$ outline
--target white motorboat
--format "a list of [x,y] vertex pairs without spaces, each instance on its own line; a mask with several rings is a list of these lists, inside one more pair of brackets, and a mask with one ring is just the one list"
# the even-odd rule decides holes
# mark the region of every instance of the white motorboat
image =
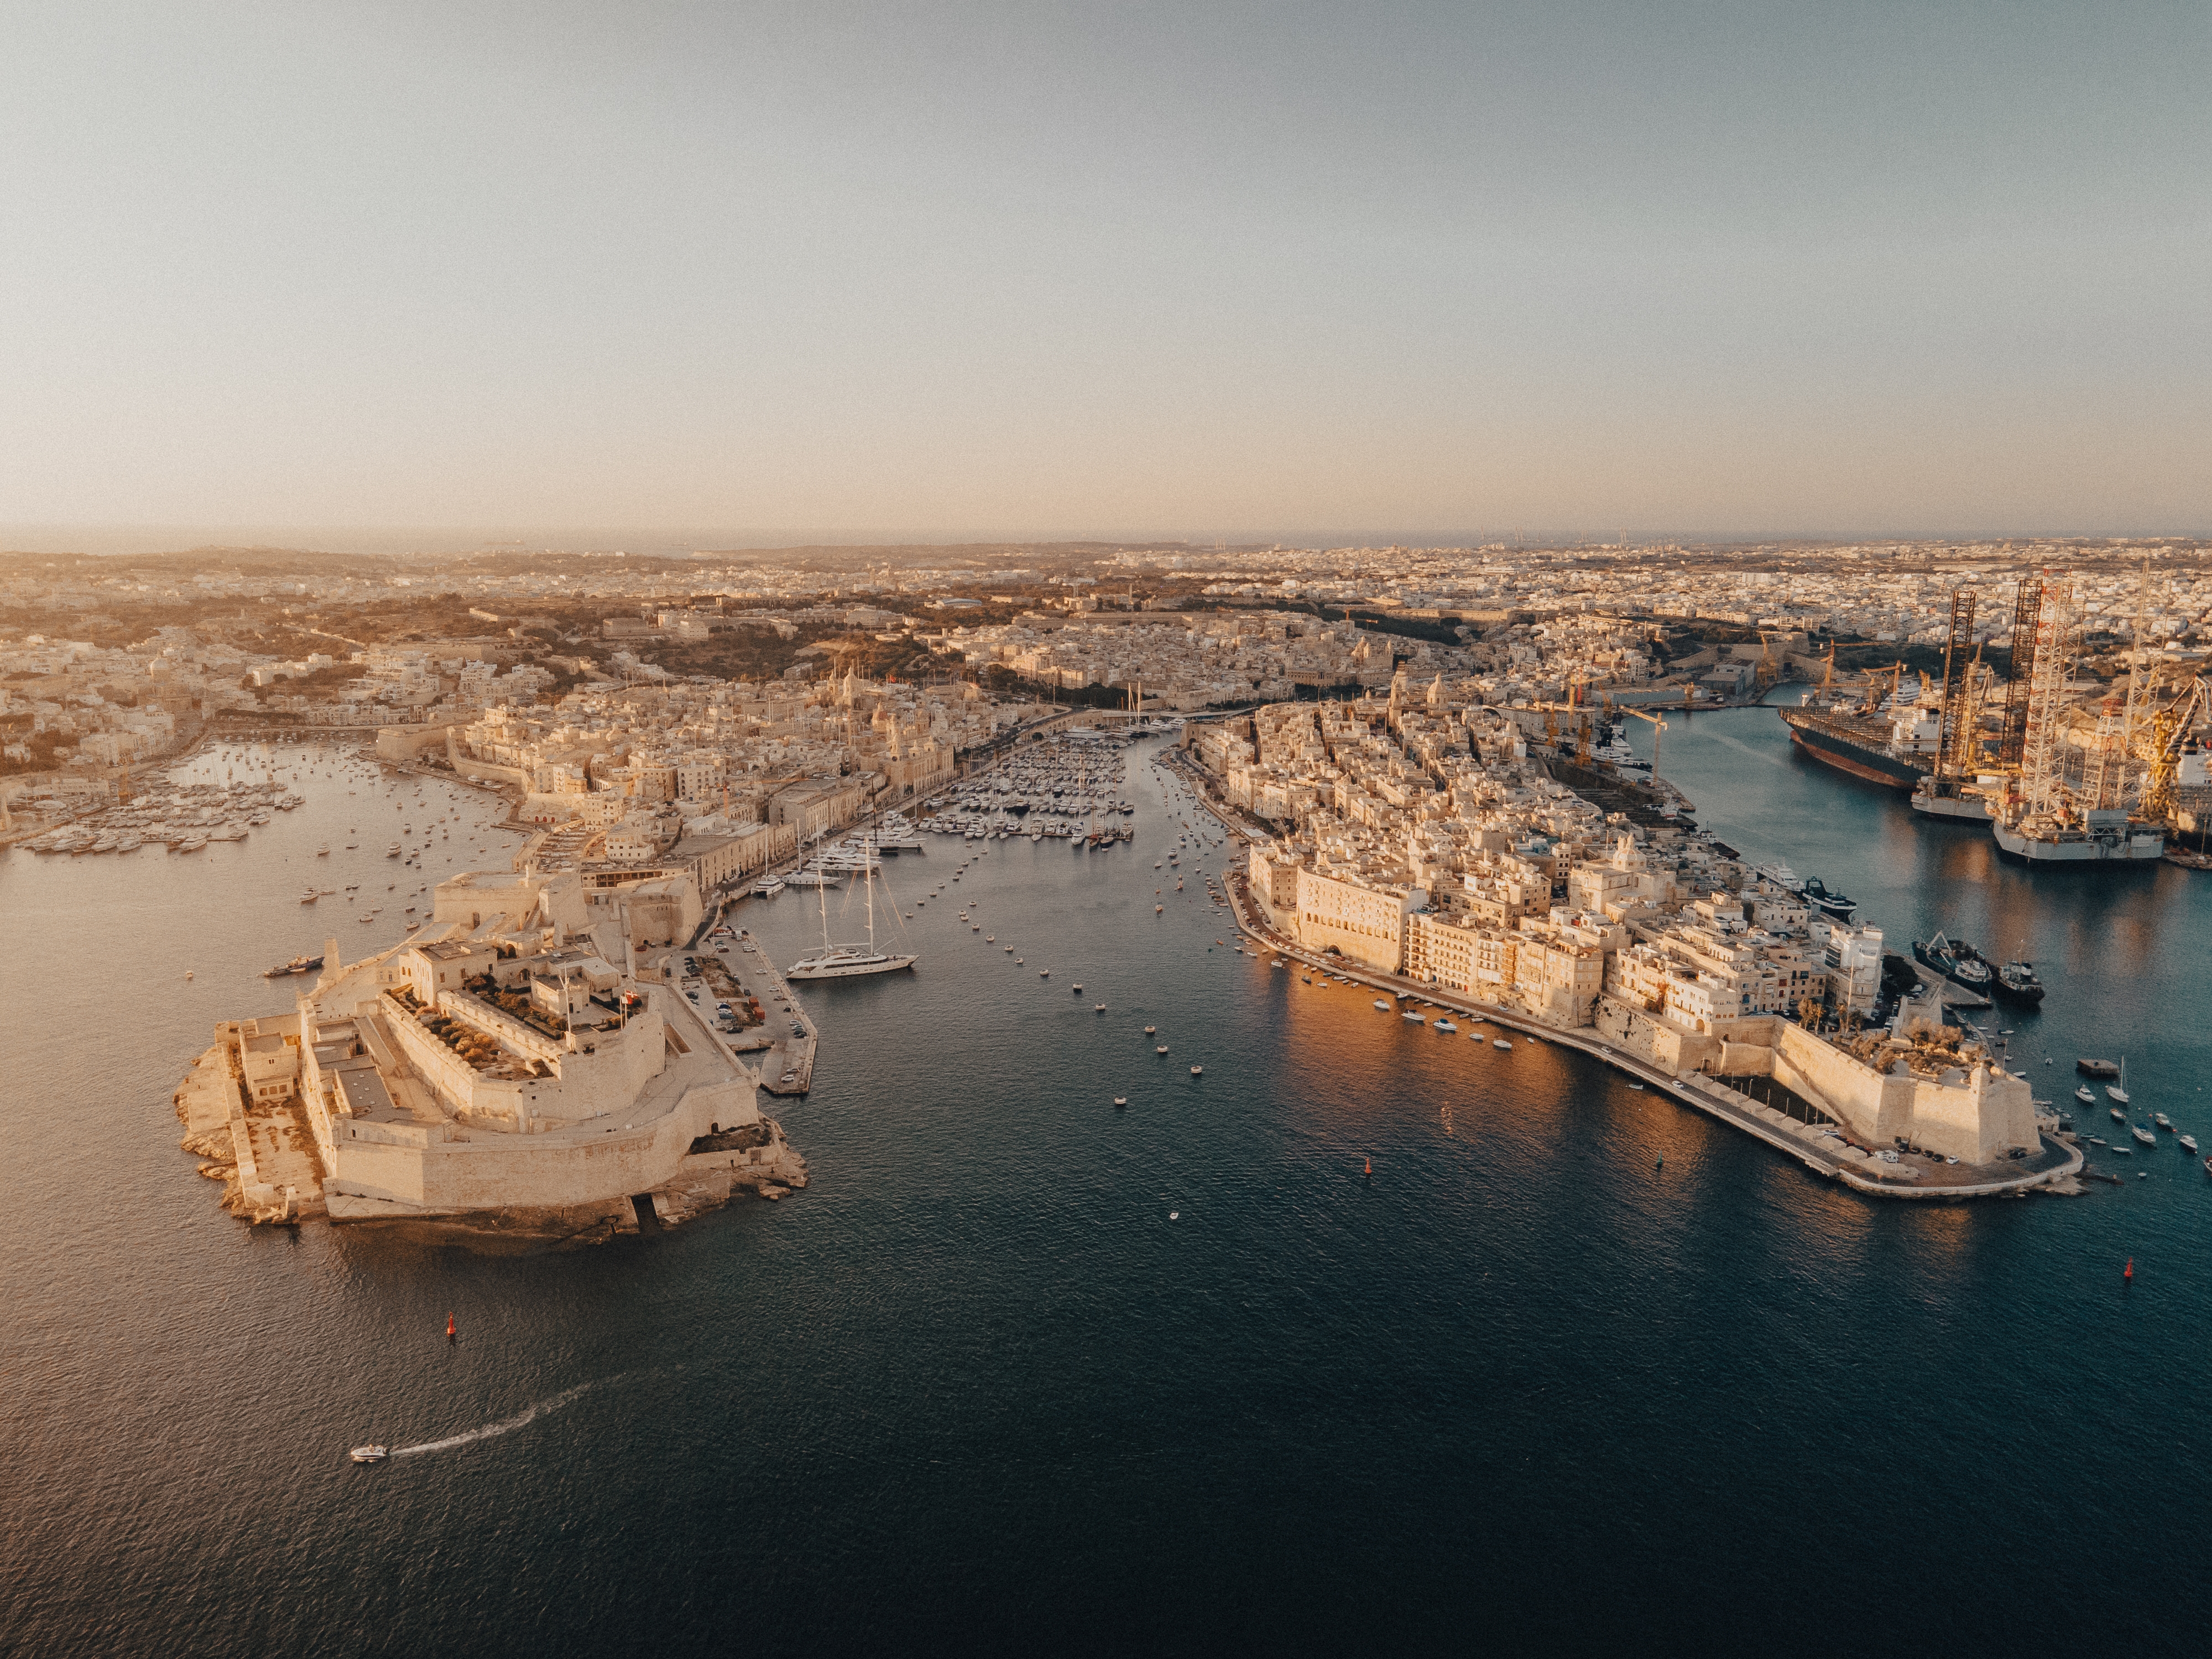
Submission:
[[1503,1050],[1510,1050],[1514,1046],[1509,1042],[1503,1039],[1494,1039],[1492,1042],[1493,1048]]
[[373,1443],[353,1447],[349,1453],[350,1460],[356,1464],[368,1464],[380,1462],[387,1459],[389,1455],[388,1449],[384,1445]]
[[780,878],[770,877],[755,884],[751,890],[757,896],[771,896],[784,890],[787,884]]

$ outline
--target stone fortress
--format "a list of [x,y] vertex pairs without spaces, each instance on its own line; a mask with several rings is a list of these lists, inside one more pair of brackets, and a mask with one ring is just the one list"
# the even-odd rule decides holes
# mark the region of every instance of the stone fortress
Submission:
[[636,963],[627,917],[592,902],[580,874],[462,874],[436,887],[432,921],[415,937],[348,965],[329,943],[320,975],[286,1014],[224,1024],[175,1097],[188,1148],[207,1158],[202,1172],[225,1180],[228,1206],[255,1219],[465,1218],[492,1228],[577,1235],[675,1222],[746,1187],[774,1194],[805,1182],[804,1165],[757,1105],[757,1078],[676,986]]

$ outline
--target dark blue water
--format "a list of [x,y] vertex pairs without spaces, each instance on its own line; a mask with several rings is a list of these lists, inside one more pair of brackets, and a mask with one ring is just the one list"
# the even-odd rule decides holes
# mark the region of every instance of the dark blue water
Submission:
[[[297,949],[237,866],[235,906],[161,896],[179,870],[0,860],[18,1065],[10,1081],[0,1647],[25,1653],[402,1653],[1419,1649],[2000,1647],[2072,1641],[2192,1651],[2202,1497],[2208,1182],[2173,1152],[2124,1191],[1952,1208],[1867,1201],[1559,1051],[1443,1037],[1234,953],[1197,890],[1173,895],[1164,784],[1137,765],[1139,843],[1102,855],[1005,842],[950,885],[965,848],[942,838],[892,869],[923,961],[914,976],[806,992],[825,1037],[813,1096],[781,1113],[814,1182],[783,1204],[744,1203],[661,1237],[568,1254],[491,1256],[362,1230],[250,1231],[221,1214],[176,1141],[167,1092],[216,1014],[268,1006],[252,969]],[[2139,1102],[2178,1103],[2200,1068],[2204,902],[2178,870],[2053,892],[1784,757],[1759,710],[1669,730],[1670,769],[1722,834],[1844,884],[1901,933],[1929,915],[1990,946],[2026,927],[2055,989],[2038,1041],[2127,1049]],[[819,935],[811,901],[793,892],[743,915],[786,962]],[[433,1443],[478,1436],[368,1470],[343,1461],[350,1443]],[[210,989],[205,965],[238,943],[235,979]],[[957,897],[1024,964],[955,920]],[[180,938],[204,971],[179,992]]]

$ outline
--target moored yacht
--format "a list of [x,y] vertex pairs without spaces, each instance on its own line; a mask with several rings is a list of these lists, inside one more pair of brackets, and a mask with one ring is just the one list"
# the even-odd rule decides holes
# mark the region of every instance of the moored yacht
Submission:
[[832,945],[829,937],[825,891],[819,891],[823,940],[822,951],[793,964],[787,971],[787,979],[813,980],[871,975],[911,968],[919,958],[915,954],[886,952],[877,948],[872,901],[874,866],[872,860],[864,870],[867,896],[867,942]]

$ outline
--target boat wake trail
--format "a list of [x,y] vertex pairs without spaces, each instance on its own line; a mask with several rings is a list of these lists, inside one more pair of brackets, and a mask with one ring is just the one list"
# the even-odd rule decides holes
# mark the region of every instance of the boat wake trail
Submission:
[[395,1458],[442,1451],[503,1435],[528,1425],[539,1417],[550,1414],[597,1385],[586,1382],[547,1400],[532,1404],[516,1415],[445,1438],[395,1449],[391,1455]]
[[1722,733],[1708,733],[1716,740],[1753,757],[1779,767],[1787,763],[1781,757],[1757,749],[1732,736]]

